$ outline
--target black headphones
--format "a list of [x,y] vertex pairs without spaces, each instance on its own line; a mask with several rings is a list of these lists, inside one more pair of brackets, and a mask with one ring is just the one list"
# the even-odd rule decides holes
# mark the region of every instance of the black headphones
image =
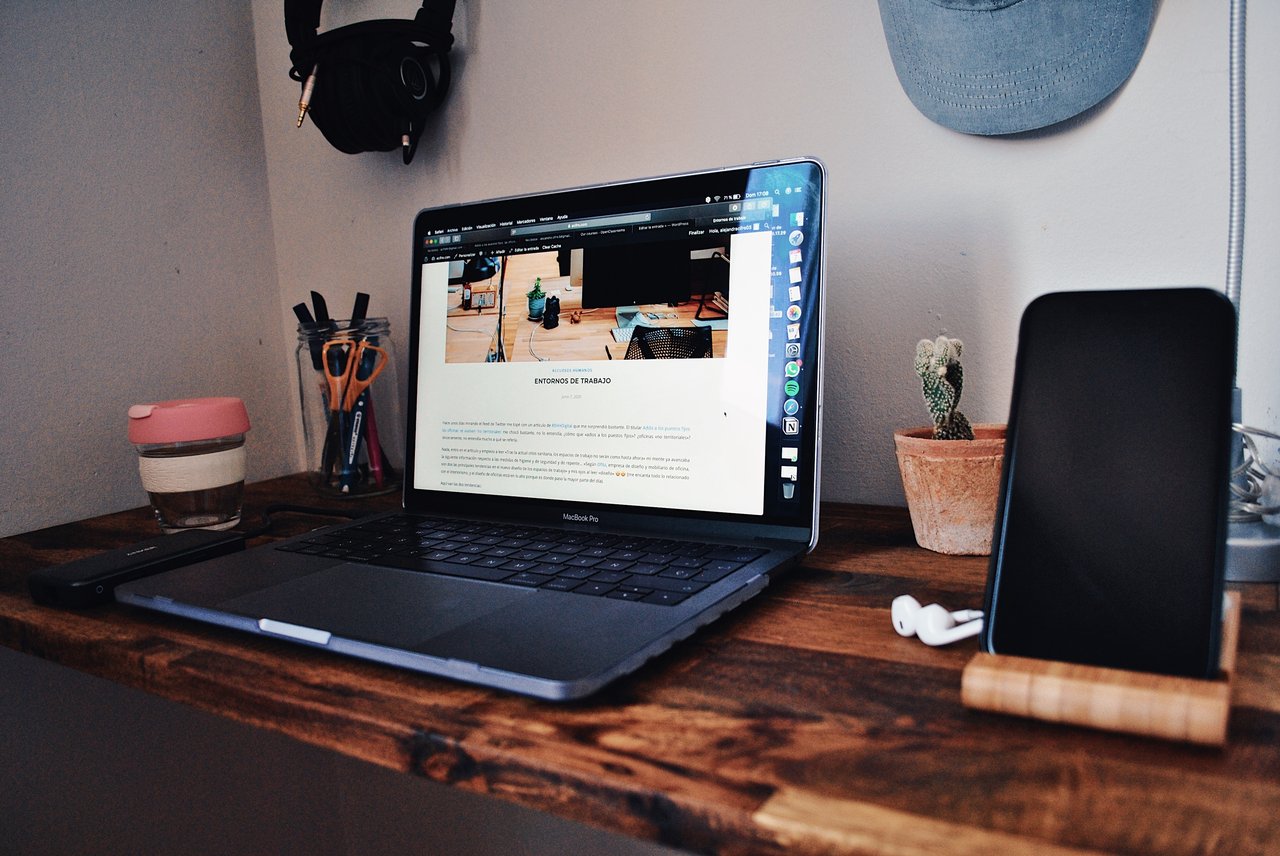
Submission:
[[402,148],[404,163],[409,164],[425,127],[427,115],[442,103],[450,82],[449,52],[454,40],[451,31],[456,0],[425,0],[413,20],[373,20],[352,24],[318,35],[322,0],[284,0],[286,32],[292,47],[290,77],[302,83],[298,125],[309,112],[313,122],[334,147],[348,154]]

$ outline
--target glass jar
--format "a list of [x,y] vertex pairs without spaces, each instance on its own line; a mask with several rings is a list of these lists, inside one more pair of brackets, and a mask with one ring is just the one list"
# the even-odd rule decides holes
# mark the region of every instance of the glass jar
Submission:
[[401,489],[405,439],[397,361],[388,319],[379,317],[359,320],[335,320],[324,326],[300,322],[295,357],[308,474],[317,490],[328,495],[355,497],[389,493]]

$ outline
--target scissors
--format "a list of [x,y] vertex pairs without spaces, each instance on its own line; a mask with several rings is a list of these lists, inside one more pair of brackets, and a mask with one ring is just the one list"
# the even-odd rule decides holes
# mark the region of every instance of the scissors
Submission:
[[366,432],[368,389],[387,364],[388,356],[385,350],[370,341],[347,338],[336,338],[325,342],[322,348],[322,358],[328,389],[330,420],[322,459],[322,469],[326,474],[332,471],[335,455],[341,456],[338,462],[339,477],[342,493],[351,492],[357,472],[356,461],[361,441]]

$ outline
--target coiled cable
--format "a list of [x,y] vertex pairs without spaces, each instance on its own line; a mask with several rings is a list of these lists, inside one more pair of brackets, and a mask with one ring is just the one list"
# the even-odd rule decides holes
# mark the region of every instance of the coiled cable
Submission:
[[[1280,441],[1280,435],[1261,429],[1235,424],[1234,429],[1243,441],[1243,461],[1232,470],[1230,487],[1231,493],[1228,521],[1235,523],[1257,522],[1266,516],[1280,514],[1280,473],[1266,466],[1258,449],[1258,438]],[[1268,480],[1274,493],[1268,496]]]

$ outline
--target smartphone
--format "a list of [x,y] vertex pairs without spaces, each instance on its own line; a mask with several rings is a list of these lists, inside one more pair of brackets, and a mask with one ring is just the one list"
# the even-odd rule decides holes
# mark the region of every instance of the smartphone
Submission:
[[1232,434],[1231,406],[1235,372],[1236,312],[1225,296],[1207,288],[1052,293],[1036,298],[1024,312],[1020,328],[1000,496],[985,597],[983,651],[1140,671],[1203,678],[1217,675]]

